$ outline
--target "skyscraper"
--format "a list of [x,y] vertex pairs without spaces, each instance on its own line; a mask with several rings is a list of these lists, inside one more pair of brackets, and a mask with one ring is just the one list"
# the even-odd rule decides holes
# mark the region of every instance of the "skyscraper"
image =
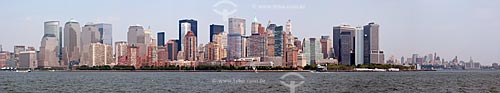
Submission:
[[154,39],[152,36],[153,32],[152,34],[152,30],[148,25],[148,28],[146,29],[144,29],[145,43],[146,47],[153,43],[155,43],[157,42],[152,40]]
[[187,31],[189,32],[185,35],[184,48],[184,56],[185,60],[192,61],[196,61],[197,47],[196,36],[194,36],[194,32],[190,31]]
[[323,59],[333,58],[333,49],[332,45],[333,43],[329,36],[321,36],[320,42],[321,44],[321,50],[323,54]]
[[268,25],[266,29],[267,43],[267,56],[271,56],[269,57],[275,56],[275,38],[274,31],[276,27],[276,24],[271,24],[270,20],[268,23]]
[[44,22],[44,34],[41,41],[40,51],[40,55],[39,58],[40,58],[38,66],[41,67],[53,67],[60,66],[60,57],[59,59],[60,49],[61,47],[59,41],[60,43],[60,30],[59,21],[46,21],[48,22]]
[[274,37],[274,56],[283,56],[284,50],[283,51],[284,45],[283,47],[284,43],[284,39],[283,41],[284,38],[283,35],[284,37],[283,33],[284,34],[283,30],[283,26],[276,26],[275,30],[273,31]]
[[242,42],[242,36],[245,35],[245,19],[237,18],[229,18],[228,23],[228,42],[228,47],[227,51],[228,55],[227,57],[228,61],[233,61],[233,59],[237,59],[242,57],[242,53],[243,49]]
[[80,51],[81,55],[80,60],[80,65],[92,65],[89,63],[93,60],[91,59],[92,55],[90,50],[91,48],[91,44],[94,43],[100,43],[101,41],[101,35],[99,30],[97,26],[97,25],[90,23],[91,24],[86,24],[82,29],[80,41],[81,42],[80,46],[81,50]]
[[350,59],[352,59],[352,55],[354,52],[353,40],[354,38],[352,37],[354,33],[350,32],[341,32],[340,39],[340,58],[338,59],[341,59],[340,64],[347,65],[354,65],[354,61]]
[[285,33],[286,32],[291,32],[292,30],[292,25],[291,20],[288,20],[286,23]]
[[59,39],[59,35],[60,29],[59,21],[47,21],[45,22],[44,23],[44,36],[42,37],[46,37],[48,36],[52,37],[56,37],[56,39]]
[[259,34],[263,32],[259,32],[260,27],[262,27],[262,24],[258,22],[256,18],[254,18],[254,20],[251,25],[251,35],[255,34]]
[[242,36],[242,40],[241,45],[242,45],[241,58],[243,58],[248,57],[247,51],[248,52],[250,48],[248,44],[249,40],[250,37],[248,36]]
[[213,42],[213,37],[214,35],[219,33],[224,32],[224,25],[219,25],[211,24],[210,27],[210,34],[209,32],[210,36],[209,39],[210,37],[210,42]]
[[316,64],[316,61],[321,59],[323,58],[323,54],[321,52],[320,43],[318,39],[316,38],[304,38],[303,43],[303,53],[306,58],[306,64],[310,65],[312,64]]
[[247,57],[263,57],[267,56],[267,36],[264,28],[261,23],[258,22],[257,18],[254,18],[254,20],[251,25],[251,37],[250,35],[247,39]]
[[171,61],[176,60],[177,60],[177,52],[178,54],[177,49],[177,44],[178,46],[177,41],[179,40],[169,40],[167,43],[166,48],[167,46],[167,56],[168,54],[167,60]]
[[218,50],[219,48],[219,54],[216,56],[218,56],[221,61],[223,59],[221,58],[226,58],[227,56],[227,49],[228,45],[227,43],[228,40],[227,36],[228,38],[227,32],[222,32],[217,34],[216,33],[213,37],[214,48],[215,46]]
[[248,57],[264,57],[266,56],[267,48],[266,50],[267,42],[267,37],[265,35],[253,34],[248,38],[248,44],[247,44],[250,49],[248,49],[247,53]]
[[[296,46],[300,52],[301,51],[303,50],[303,46],[301,41],[297,39],[299,38],[295,37],[294,38],[294,46]],[[333,48],[332,47],[332,49],[333,49]]]
[[184,46],[185,36],[189,30],[190,32],[191,30],[191,24],[187,22],[183,22],[185,23],[181,23],[181,28],[179,33],[182,35],[179,37],[180,42],[177,44],[181,45],[179,46],[181,49],[179,51],[183,50]]
[[353,58],[352,54],[354,54],[354,40],[355,32],[354,34],[355,28],[348,25],[341,25],[339,26],[335,26],[333,29],[333,43],[334,53],[334,57],[338,59],[340,64],[347,65],[354,65],[354,61],[352,60]]
[[[182,50],[182,47],[181,47],[183,40],[182,42],[183,37],[187,32],[188,31],[192,31],[196,37],[197,35],[198,37],[197,33],[198,35],[197,31],[198,33],[197,28],[197,20],[193,19],[181,19],[183,20],[179,20],[179,35],[178,33],[179,38],[178,43],[177,41],[178,47],[177,45],[178,51]],[[189,23],[189,27],[188,28],[190,29],[186,30],[182,30],[187,28],[183,28],[183,25],[186,25],[182,23]],[[181,31],[185,31],[186,32],[181,32]]]
[[139,55],[137,56],[143,56],[145,55],[147,51],[147,47],[146,43],[146,37],[145,32],[143,26],[139,25],[133,25],[129,26],[129,31],[127,33],[127,41],[130,47],[131,46],[139,47],[137,49],[140,51],[137,51]]
[[165,32],[163,31],[159,31],[157,34],[157,43],[158,45],[156,46],[165,46]]
[[[363,26],[364,34],[365,34],[364,43],[364,60],[365,64],[379,64],[383,63],[383,60],[379,61],[380,60],[374,60],[376,59],[380,56],[379,41],[379,25],[372,22],[367,25]],[[373,60],[377,62],[375,62],[371,61]],[[370,55],[374,55],[373,57]]]
[[81,42],[80,40],[81,28],[79,23],[78,22],[78,21],[72,19],[67,22],[66,23],[64,29],[64,47],[63,51],[66,51],[64,52],[63,53],[63,60],[64,60],[62,65],[69,65],[69,62],[74,61],[79,61],[80,57],[80,53],[81,45],[80,47]]
[[41,41],[40,51],[40,55],[39,57],[40,59],[38,65],[40,67],[55,67],[60,66],[59,62],[58,53],[59,49],[58,44],[58,39],[55,37],[43,37]]
[[[417,54],[412,54],[411,63],[409,64],[416,64],[417,62],[417,58],[419,58],[419,55]],[[456,56],[454,60],[456,60],[457,57]],[[457,62],[458,64],[458,59]]]
[[[294,41],[295,39],[291,31],[292,29],[292,27],[291,20],[288,20],[285,25],[285,27],[283,33],[283,52],[287,52],[289,48],[290,49],[294,50],[293,49],[297,46],[294,45]],[[286,55],[286,53],[283,54]],[[282,56],[285,57],[286,57],[287,56]],[[288,62],[283,62],[286,63]],[[285,59],[287,58],[283,58]]]
[[112,46],[113,42],[112,37],[112,24],[104,23],[99,23],[94,25],[98,26],[97,27],[100,34],[99,39],[100,37],[100,43],[105,44]]
[[403,55],[400,60],[401,61],[401,65],[406,65],[407,64],[405,60],[405,57]]
[[355,46],[354,49],[354,54],[355,52],[354,57],[355,65],[364,64],[365,64],[364,59],[364,50],[363,52],[364,48],[363,49],[364,45],[364,41],[363,43],[364,37],[363,28],[361,27],[356,27],[355,31],[354,32],[355,34],[354,43],[355,41],[354,46]]

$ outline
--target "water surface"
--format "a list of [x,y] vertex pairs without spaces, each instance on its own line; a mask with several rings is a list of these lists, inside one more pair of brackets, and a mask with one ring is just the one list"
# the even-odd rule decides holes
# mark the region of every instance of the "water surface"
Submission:
[[394,93],[405,93],[424,92],[428,93],[459,92],[469,92],[476,93],[491,92],[496,93],[500,92],[500,72],[496,71],[437,71],[435,72],[342,72],[320,73],[301,72],[300,75],[304,76],[305,80],[295,76],[284,77],[286,79],[279,79],[287,72],[261,72],[257,73],[245,72],[32,72],[28,73],[6,72],[0,72],[0,92],[36,92],[47,93],[70,92],[83,92],[87,93],[110,92],[140,92],[144,93],[157,92],[167,93],[171,92],[180,93],[206,92],[215,93],[290,93],[290,88],[280,83],[281,80],[288,84],[291,81],[299,82],[304,80],[304,83],[295,88],[297,93],[334,93],[338,92],[365,93],[369,92]]

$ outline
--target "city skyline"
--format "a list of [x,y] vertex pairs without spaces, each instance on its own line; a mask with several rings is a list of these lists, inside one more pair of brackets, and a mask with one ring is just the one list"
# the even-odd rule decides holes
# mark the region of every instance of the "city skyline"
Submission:
[[[500,25],[496,20],[500,19],[500,14],[493,12],[499,3],[475,1],[457,1],[453,2],[437,1],[401,1],[397,2],[375,1],[369,1],[380,5],[357,6],[349,6],[344,9],[335,6],[331,7],[324,3],[356,3],[356,1],[327,1],[305,2],[293,1],[282,3],[275,1],[232,1],[239,6],[234,8],[239,11],[229,17],[243,18],[247,20],[245,31],[248,36],[250,32],[250,20],[255,17],[265,24],[269,20],[273,23],[283,25],[290,18],[294,23],[293,32],[300,40],[307,37],[319,38],[320,36],[332,34],[332,27],[344,24],[355,26],[363,26],[370,22],[380,23],[380,49],[384,50],[386,57],[393,55],[398,58],[404,55],[407,59],[412,54],[431,54],[435,52],[443,58],[449,60],[458,55],[461,60],[467,60],[470,56],[484,64],[498,63],[500,54],[499,43],[496,42],[494,29],[489,29]],[[72,18],[79,21],[82,27],[89,22],[98,23],[108,23],[113,25],[113,43],[119,41],[127,41],[127,27],[133,24],[141,24],[145,27],[152,27],[154,38],[157,31],[165,31],[165,40],[178,39],[178,21],[187,18],[192,18],[198,21],[198,43],[208,44],[209,38],[209,24],[224,24],[227,30],[227,22],[221,21],[221,16],[213,12],[212,9],[219,9],[213,6],[218,0],[213,1],[201,1],[209,4],[196,3],[197,7],[189,8],[178,8],[174,7],[193,1],[178,1],[179,5],[173,4],[168,1],[157,1],[161,3],[125,1],[115,4],[119,1],[104,1],[103,4],[112,4],[108,7],[102,6],[91,8],[78,8],[74,11],[65,11],[64,7],[69,7],[74,3],[76,7],[87,5],[88,1],[42,1],[45,3],[32,3],[37,1],[32,1],[30,5],[25,1],[1,1],[12,3],[24,3],[27,7],[1,4],[1,9],[13,9],[11,10],[1,10],[7,14],[0,17],[7,22],[2,24],[5,29],[1,35],[0,42],[5,50],[13,51],[15,45],[24,45],[38,48],[40,44],[40,39],[43,34],[43,22],[53,20],[60,21],[61,26]],[[123,8],[136,3],[146,6],[138,9],[125,9],[111,13],[111,10]],[[38,11],[30,11],[31,8],[45,6],[48,13],[43,13],[45,9]],[[259,7],[263,5],[283,5],[292,7]],[[12,39],[23,35],[23,39],[12,43]],[[152,10],[166,9],[165,13],[158,13]],[[376,11],[393,11],[384,15]],[[172,14],[183,9],[191,11]],[[328,10],[341,12],[336,12],[321,14]],[[401,9],[394,9],[390,7],[401,7]],[[142,18],[135,18],[142,15],[147,15]],[[309,16],[321,16],[313,19]],[[312,30],[316,33],[305,33]],[[166,7],[159,7],[163,3]],[[466,12],[468,10],[473,13]]]

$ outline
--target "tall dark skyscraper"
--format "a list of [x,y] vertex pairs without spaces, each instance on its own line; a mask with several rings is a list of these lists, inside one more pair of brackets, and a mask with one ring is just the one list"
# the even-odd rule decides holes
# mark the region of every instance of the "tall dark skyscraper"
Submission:
[[352,60],[351,61],[352,57],[353,49],[352,43],[353,41],[352,34],[354,33],[350,32],[341,32],[340,39],[341,39],[340,42],[340,55],[339,59],[341,59],[340,64],[345,65],[350,65],[354,64]]
[[354,65],[354,61],[352,59],[351,61],[354,48],[354,34],[355,28],[348,25],[343,25],[339,26],[335,26],[333,29],[333,43],[334,53],[334,57],[338,59],[339,63],[339,64],[348,65]]
[[[177,43],[178,47],[177,46],[178,51],[182,50],[182,49],[181,45],[183,41],[182,42],[182,37],[189,31],[185,31],[184,33],[180,30],[182,30],[182,23],[189,23],[190,25],[190,29],[194,34],[197,37],[197,20],[193,19],[181,19],[183,20],[179,20],[179,36],[178,34],[179,39]],[[198,41],[197,39],[195,40]]]
[[177,44],[178,46],[177,42],[180,40],[175,39],[177,40],[169,40],[167,43],[167,47],[166,45],[167,49],[168,54],[167,52],[168,57],[167,55],[167,60],[174,61],[172,60],[177,60]]
[[[380,63],[382,62],[378,62],[378,58],[377,56],[381,56],[378,54],[380,53],[379,50],[379,25],[372,22],[363,27],[364,39],[364,49],[363,58],[364,64],[371,64],[376,63]],[[376,55],[372,59],[372,56],[371,55]],[[377,62],[372,62],[371,60],[377,61]]]
[[274,39],[275,46],[273,47],[275,48],[274,51],[274,56],[283,56],[284,51],[283,48],[283,26],[277,26],[273,32],[275,38]]
[[163,31],[161,31],[157,33],[157,43],[158,45],[156,46],[165,46],[165,32]]
[[210,42],[213,42],[213,35],[223,32],[224,32],[224,25],[219,25],[211,24],[210,27],[210,34],[209,32],[210,36],[209,39],[210,37]]

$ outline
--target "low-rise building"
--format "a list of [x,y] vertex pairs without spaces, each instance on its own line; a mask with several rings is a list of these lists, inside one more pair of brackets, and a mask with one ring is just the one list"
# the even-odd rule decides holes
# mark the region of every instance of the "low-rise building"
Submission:
[[36,51],[23,51],[19,53],[19,63],[17,68],[20,69],[18,68],[25,69],[33,69],[37,68],[38,65],[36,64],[38,63],[37,60]]

